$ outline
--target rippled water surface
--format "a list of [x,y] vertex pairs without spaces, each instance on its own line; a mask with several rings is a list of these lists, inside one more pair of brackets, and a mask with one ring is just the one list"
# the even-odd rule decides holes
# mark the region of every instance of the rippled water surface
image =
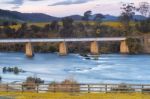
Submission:
[[[70,54],[67,56],[60,56],[56,54],[47,53],[43,54],[39,54],[37,53],[34,58],[28,58],[23,54],[25,53],[0,53],[0,74],[2,77],[2,81],[5,82],[23,81],[29,76],[37,76],[48,82],[53,81],[61,81],[67,78],[73,77],[75,79],[79,82],[84,83],[150,83],[150,55],[130,55],[110,54],[102,54],[98,59],[94,59],[92,56],[90,60],[80,56],[81,55],[74,54]],[[11,73],[3,74],[1,69],[5,66],[12,67],[12,66],[16,66],[28,72],[24,73],[20,73],[19,75],[15,75]]]

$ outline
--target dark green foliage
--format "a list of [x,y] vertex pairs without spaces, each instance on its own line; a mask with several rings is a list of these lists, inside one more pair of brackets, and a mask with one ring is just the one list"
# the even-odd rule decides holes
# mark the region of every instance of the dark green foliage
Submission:
[[[114,27],[107,25],[103,24],[100,22],[74,22],[74,20],[70,18],[67,17],[67,18],[62,19],[62,25],[59,25],[57,21],[53,21],[52,23],[48,24],[43,27],[40,27],[36,25],[30,25],[26,23],[22,23],[21,27],[14,29],[7,26],[0,28],[0,37],[3,38],[80,38],[102,37],[118,37],[133,36],[132,33],[133,32],[126,32],[122,26]],[[39,43],[35,43],[34,46],[34,51],[37,52],[57,52],[58,50],[58,46],[56,43],[55,45],[51,44]],[[101,49],[100,52],[102,53],[106,53],[119,52],[119,43],[115,42],[114,43],[108,42],[102,42],[104,43],[100,44]],[[82,42],[85,44],[79,43],[81,44],[68,44],[70,49],[67,50],[72,53],[76,53],[78,52],[80,53],[89,52],[89,44]],[[11,44],[5,45],[7,44],[2,45],[1,43],[0,48],[0,50],[3,51],[24,51],[24,44]],[[145,21],[142,24],[143,20],[140,24],[140,21],[136,27],[136,28],[133,26],[131,27],[133,31],[134,32],[134,36],[138,35],[140,35],[135,32],[134,31],[138,31],[136,29],[137,29],[142,32],[142,31],[149,31],[149,21]],[[133,44],[132,42],[132,47],[130,44],[131,50],[132,48],[131,52],[136,53],[138,53],[139,52],[138,45],[135,41]],[[83,47],[82,47],[83,45],[85,46]],[[136,48],[135,46],[136,43]],[[144,30],[143,29],[144,26]]]
[[7,72],[11,73],[18,74],[21,72],[25,72],[17,67],[3,67],[3,73],[9,73]]
[[27,77],[26,82],[27,83],[32,83],[39,84],[43,84],[44,82],[44,80],[39,79],[41,78],[31,77]]
[[147,19],[142,21],[140,21],[140,22],[136,24],[136,29],[143,33],[150,33],[150,18]]
[[51,30],[54,31],[58,31],[59,30],[59,26],[58,21],[52,21],[51,25],[50,26]]
[[142,50],[141,40],[137,38],[128,38],[127,40],[127,44],[129,48],[130,53],[132,54],[136,54],[141,53],[143,49]]
[[50,52],[56,52],[57,51],[56,47],[52,46],[50,46],[49,49]]
[[8,26],[7,26],[3,28],[3,33],[5,33],[6,37],[11,38],[13,35],[14,37],[15,29],[13,29]]
[[105,16],[101,14],[96,14],[94,18],[94,22],[95,21],[101,22],[104,17],[105,19]]
[[90,11],[87,11],[85,12],[83,17],[82,20],[86,21],[90,21],[89,20],[92,13],[92,11],[88,10]]
[[48,32],[52,29],[50,29],[50,24],[46,24],[43,28],[43,32]]
[[18,23],[14,21],[3,21],[2,23],[1,21],[1,26],[5,26],[3,27],[10,26],[17,25]]
[[40,27],[35,25],[31,25],[30,27],[32,32],[33,31],[35,33],[39,32],[41,29]]
[[128,4],[123,4],[121,10],[122,8],[122,12],[120,18],[120,23],[121,21],[126,31],[129,32],[131,29],[130,23],[133,18],[134,14],[135,16],[135,11],[134,13],[135,9],[134,4],[132,3],[126,3]]
[[97,26],[95,30],[99,30],[98,29],[100,30],[99,37],[120,37],[125,36],[124,30],[123,32],[121,29],[117,28],[110,27],[105,25],[100,25],[102,26]]
[[73,31],[74,33],[74,28],[73,24],[74,20],[68,17],[62,19],[63,27],[60,32],[61,37],[67,37],[65,38],[71,37],[75,36],[74,35]]

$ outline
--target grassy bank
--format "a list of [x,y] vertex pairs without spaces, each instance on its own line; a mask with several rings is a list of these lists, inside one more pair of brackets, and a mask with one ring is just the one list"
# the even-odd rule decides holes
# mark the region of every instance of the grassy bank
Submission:
[[24,94],[15,92],[11,93],[1,92],[0,95],[0,99],[150,99],[150,94],[142,93],[144,94],[140,93],[88,93],[90,94],[86,93],[22,93]]

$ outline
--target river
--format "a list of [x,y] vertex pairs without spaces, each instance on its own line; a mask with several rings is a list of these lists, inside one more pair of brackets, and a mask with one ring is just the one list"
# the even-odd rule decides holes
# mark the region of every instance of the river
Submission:
[[[150,83],[150,55],[131,55],[111,54],[102,54],[96,59],[91,56],[90,59],[86,59],[83,57],[77,54],[70,54],[66,56],[60,56],[56,53],[36,53],[34,57],[32,58],[28,58],[23,54],[25,53],[18,53],[14,52],[10,53],[5,53],[1,52],[0,55],[0,75],[2,78],[2,82],[13,82],[17,81],[18,82],[23,82],[29,76],[34,76],[39,77],[45,81],[47,82],[56,81],[61,81],[67,78],[72,78],[81,83],[122,83],[145,84]],[[7,73],[3,74],[2,69],[2,68],[6,66],[7,67],[12,67],[16,66],[28,72],[23,73],[20,73],[16,75],[12,73]]]

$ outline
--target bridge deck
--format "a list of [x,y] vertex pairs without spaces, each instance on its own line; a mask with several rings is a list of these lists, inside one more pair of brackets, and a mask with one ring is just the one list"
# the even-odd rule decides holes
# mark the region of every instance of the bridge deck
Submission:
[[33,43],[42,42],[64,42],[62,41],[69,42],[80,42],[84,41],[82,42],[96,41],[119,41],[126,40],[126,37],[106,37],[108,38],[104,37],[106,38],[63,38],[65,39],[61,38],[55,38],[51,39],[47,38],[43,38],[39,39],[41,38],[35,39],[0,39],[0,43],[24,43],[29,42]]

